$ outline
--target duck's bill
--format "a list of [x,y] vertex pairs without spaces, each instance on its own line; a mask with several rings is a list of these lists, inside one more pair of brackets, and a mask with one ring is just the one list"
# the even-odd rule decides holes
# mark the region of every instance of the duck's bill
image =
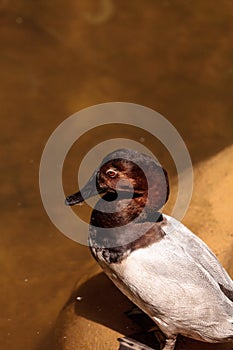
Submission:
[[82,203],[84,200],[84,199],[80,191],[78,192],[73,194],[66,197],[65,202],[65,203],[67,206],[71,206]]
[[87,199],[96,195],[102,193],[102,191],[98,189],[97,191],[96,182],[96,172],[90,179],[86,185],[84,186],[82,190],[66,197],[65,202],[66,205],[71,206],[79,204],[85,201],[85,199]]

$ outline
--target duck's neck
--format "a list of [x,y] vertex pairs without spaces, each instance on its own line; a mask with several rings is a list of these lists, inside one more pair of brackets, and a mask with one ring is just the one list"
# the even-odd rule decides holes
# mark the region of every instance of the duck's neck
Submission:
[[97,227],[106,228],[111,228],[120,227],[128,224],[134,221],[135,223],[146,222],[154,222],[158,221],[161,214],[156,211],[157,210],[148,206],[145,207],[146,200],[146,196],[142,195],[136,195],[131,198],[130,194],[124,193],[118,197],[113,193],[109,193],[111,194],[106,195],[96,204],[95,208],[92,213],[91,220],[91,224]]
[[[103,257],[108,263],[121,261],[127,252],[131,251],[141,246],[150,244],[164,236],[161,230],[161,226],[163,219],[162,214],[151,208],[144,208],[145,198],[142,196],[136,196],[132,198],[117,198],[117,200],[111,200],[112,198],[108,196],[98,202],[92,213],[90,231],[90,241],[91,249],[96,259],[97,257],[97,252],[101,253]],[[154,228],[156,222],[160,223]]]

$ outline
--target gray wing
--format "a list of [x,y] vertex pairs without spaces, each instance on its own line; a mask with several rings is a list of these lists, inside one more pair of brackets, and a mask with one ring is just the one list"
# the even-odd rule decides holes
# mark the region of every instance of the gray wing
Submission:
[[215,255],[205,243],[182,224],[175,219],[164,214],[168,221],[168,226],[164,229],[166,233],[171,234],[171,238],[173,235],[176,241],[176,242],[180,244],[190,256],[208,272],[219,285],[221,290],[226,296],[229,299],[233,302],[233,282],[232,280],[226,271],[222,266]]

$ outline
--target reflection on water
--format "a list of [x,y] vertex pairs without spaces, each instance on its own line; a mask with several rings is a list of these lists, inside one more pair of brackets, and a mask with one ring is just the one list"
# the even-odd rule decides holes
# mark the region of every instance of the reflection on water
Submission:
[[[1,144],[1,157],[2,161],[1,182],[2,203],[1,208],[1,238],[0,253],[2,270],[1,307],[1,349],[36,349],[49,331],[59,311],[69,295],[74,283],[85,274],[92,262],[88,249],[69,240],[56,230],[47,217],[40,200],[38,184],[38,167],[43,148],[50,134],[66,117],[83,108],[97,103],[113,101],[125,101],[146,105],[160,112],[174,124],[185,140],[195,164],[232,143],[232,81],[233,73],[231,41],[232,3],[226,0],[221,2],[221,7],[208,0],[192,2],[184,0],[174,3],[170,1],[137,1],[128,3],[122,0],[94,2],[69,0],[64,4],[51,1],[47,3],[30,3],[23,0],[0,2],[1,40]],[[93,138],[100,141],[103,136],[109,136],[115,131],[102,129],[75,145],[67,159],[64,174],[66,193],[72,192],[76,183],[75,172],[83,152],[88,149]],[[140,137],[153,146],[161,162],[165,164],[172,176],[175,172],[174,166],[166,151],[146,135],[124,128],[121,137]],[[103,21],[87,20],[84,14],[89,14],[89,19],[108,10],[109,14]]]

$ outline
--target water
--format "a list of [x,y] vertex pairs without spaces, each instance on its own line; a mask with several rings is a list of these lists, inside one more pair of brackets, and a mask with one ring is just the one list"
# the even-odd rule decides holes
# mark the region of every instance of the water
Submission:
[[[1,292],[0,296],[1,310],[0,320],[1,349],[37,349],[44,340],[71,291],[74,284],[87,270],[92,261],[88,249],[71,241],[60,233],[50,222],[41,203],[38,184],[38,171],[41,154],[45,144],[52,131],[67,117],[76,111],[94,104],[112,101],[124,101],[137,103],[156,109],[172,122],[184,138],[195,164],[208,157],[232,143],[232,79],[233,75],[232,54],[232,3],[226,0],[221,2],[221,7],[211,1],[180,1],[176,3],[169,1],[137,1],[131,2],[109,0],[96,2],[82,1],[31,3],[21,0],[10,2],[2,0],[0,4],[1,38],[0,74],[1,78],[1,193],[1,242],[0,246],[1,266]],[[94,138],[89,135],[70,152],[64,172],[64,185],[67,193],[73,192],[76,182],[75,170],[80,159],[80,148],[85,154]],[[154,148],[173,176],[174,166],[163,148],[154,142]],[[114,129],[102,129],[96,135],[96,142],[107,136],[114,136]],[[125,137],[135,137],[135,130],[125,128],[122,132]],[[148,145],[153,141],[142,132],[136,135]]]

